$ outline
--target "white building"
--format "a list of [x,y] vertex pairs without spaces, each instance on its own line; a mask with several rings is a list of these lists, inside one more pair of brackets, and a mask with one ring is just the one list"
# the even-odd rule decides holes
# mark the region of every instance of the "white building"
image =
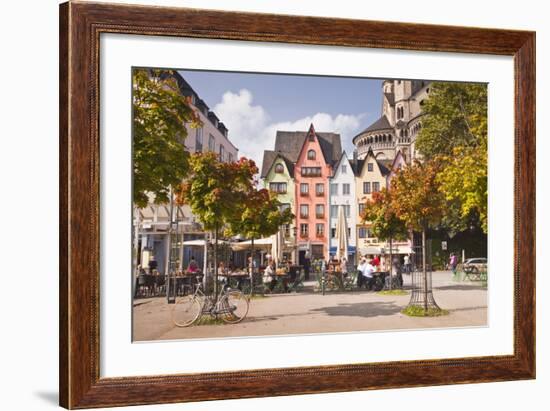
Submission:
[[188,134],[185,143],[186,148],[192,153],[199,152],[213,152],[217,153],[222,161],[230,162],[238,160],[238,150],[228,138],[228,131],[224,124],[218,118],[214,112],[210,111],[209,107],[199,96],[178,72],[174,72],[173,76],[176,80],[182,94],[189,97],[191,101],[191,107],[198,113],[203,126],[194,130],[191,126],[186,126]]
[[333,173],[329,181],[329,225],[330,229],[329,236],[329,253],[335,256],[337,244],[337,240],[335,236],[338,216],[338,211],[339,207],[343,207],[348,229],[348,261],[354,261],[356,250],[356,228],[357,221],[356,198],[356,187],[354,171],[349,159],[344,151],[336,164],[335,164]]

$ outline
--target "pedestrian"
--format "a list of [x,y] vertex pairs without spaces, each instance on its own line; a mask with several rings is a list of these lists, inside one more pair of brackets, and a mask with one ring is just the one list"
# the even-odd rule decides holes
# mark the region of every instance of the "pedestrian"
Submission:
[[456,270],[458,263],[458,259],[455,253],[451,253],[450,259],[449,262],[451,269],[451,270],[453,273],[453,275],[456,275]]
[[371,260],[371,265],[375,267],[377,271],[379,270],[380,266],[380,259],[378,255],[374,255],[376,256]]
[[410,259],[409,255],[405,255],[404,258],[404,269],[406,274],[410,274]]
[[341,261],[340,262],[340,269],[343,276],[346,276],[348,272],[347,267],[347,261],[346,257],[342,257]]
[[372,260],[363,259],[359,267],[358,266],[359,272],[358,279],[362,276],[361,285],[365,283],[367,290],[371,290],[373,286],[374,282],[374,273],[376,269],[372,263]]

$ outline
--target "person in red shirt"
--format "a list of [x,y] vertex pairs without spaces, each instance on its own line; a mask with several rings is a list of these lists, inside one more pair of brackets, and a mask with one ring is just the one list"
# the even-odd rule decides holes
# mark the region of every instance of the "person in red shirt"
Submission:
[[380,263],[380,259],[378,255],[376,255],[373,259],[371,263],[376,269],[378,271],[379,271]]

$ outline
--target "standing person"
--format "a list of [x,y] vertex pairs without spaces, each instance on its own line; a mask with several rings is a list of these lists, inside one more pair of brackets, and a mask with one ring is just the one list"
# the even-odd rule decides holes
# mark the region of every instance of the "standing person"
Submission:
[[357,286],[360,290],[365,282],[365,278],[363,274],[366,263],[366,259],[365,257],[361,257],[360,261],[357,267],[358,274],[357,277]]
[[451,254],[449,263],[454,276],[455,274],[456,276],[456,268],[458,263],[458,259],[456,255],[457,254],[451,253]]
[[309,281],[311,262],[308,254],[306,254],[303,261],[304,263],[304,269],[305,279]]
[[191,256],[191,258],[187,268],[187,271],[190,273],[195,273],[199,271],[199,269],[198,265],[195,260],[194,256]]
[[404,266],[405,272],[406,274],[410,274],[410,259],[409,255],[405,255],[404,258]]

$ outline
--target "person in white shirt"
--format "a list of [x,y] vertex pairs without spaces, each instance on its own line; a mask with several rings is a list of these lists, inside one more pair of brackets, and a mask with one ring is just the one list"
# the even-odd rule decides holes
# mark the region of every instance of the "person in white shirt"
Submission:
[[367,289],[371,289],[374,281],[374,277],[373,274],[376,270],[374,266],[367,259],[363,257],[360,262],[358,268],[359,274],[357,280],[357,284],[359,288],[362,288],[363,284],[366,284]]

